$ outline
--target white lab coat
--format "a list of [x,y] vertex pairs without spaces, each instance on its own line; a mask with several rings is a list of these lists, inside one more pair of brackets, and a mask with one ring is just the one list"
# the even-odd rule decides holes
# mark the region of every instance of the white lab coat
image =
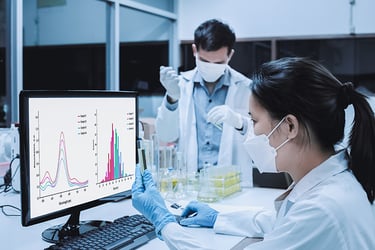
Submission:
[[[352,250],[356,249],[367,250],[375,249],[375,218],[373,209],[367,199],[366,194],[351,172],[347,167],[346,151],[341,151],[311,171],[296,184],[293,189],[288,189],[286,198],[283,194],[275,201],[276,213],[263,210],[257,210],[226,213],[219,213],[214,228],[216,233],[246,236],[264,236],[264,240],[250,245],[245,249],[260,249],[264,250],[275,249],[329,249]],[[196,241],[189,236],[183,228],[174,223],[170,223],[162,231],[163,238],[171,249],[201,249],[209,249],[209,243],[205,242],[192,246]],[[191,243],[185,245],[186,240]]]
[[[170,142],[178,140],[179,151],[183,152],[190,172],[197,171],[197,161],[198,157],[197,146],[197,142],[196,119],[193,98],[194,77],[197,72],[196,68],[193,70],[181,73],[179,85],[181,90],[181,95],[179,101],[177,110],[173,111],[168,110],[164,102],[159,108],[155,124],[156,131],[161,141]],[[246,135],[242,135],[231,126],[224,124],[220,146],[218,160],[218,165],[230,165],[234,164],[240,166],[242,175],[243,186],[252,186],[252,172],[251,161],[243,146],[243,142],[246,136],[253,133],[253,127],[248,117],[250,88],[251,80],[228,66],[229,77],[230,81],[228,91],[225,103],[236,112],[241,113],[248,124],[248,131]]]

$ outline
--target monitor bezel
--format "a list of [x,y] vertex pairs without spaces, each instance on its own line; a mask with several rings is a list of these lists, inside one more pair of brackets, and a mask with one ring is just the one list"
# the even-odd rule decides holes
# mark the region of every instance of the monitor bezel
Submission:
[[[136,126],[135,124],[136,132],[136,137],[134,141],[134,147],[136,147],[136,142],[138,135],[138,92],[134,91],[115,91],[93,90],[22,90],[19,95],[19,111],[20,125],[19,129],[20,133],[20,156],[21,190],[21,222],[23,226],[28,226],[65,216],[74,213],[94,207],[105,203],[109,201],[108,197],[104,197],[81,204],[53,212],[33,218],[30,217],[30,208],[29,177],[30,173],[29,166],[30,157],[28,148],[29,142],[29,133],[27,123],[28,120],[29,98],[56,98],[60,97],[67,98],[88,97],[86,98],[95,97],[104,97],[115,98],[128,97],[135,98],[135,106],[136,110],[135,114]],[[131,190],[121,191],[122,197],[131,197]]]

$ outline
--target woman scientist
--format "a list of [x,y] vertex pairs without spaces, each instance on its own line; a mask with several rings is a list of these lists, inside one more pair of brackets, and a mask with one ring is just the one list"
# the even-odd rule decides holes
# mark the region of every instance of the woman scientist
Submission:
[[[254,76],[249,102],[250,114],[254,124],[255,137],[248,138],[245,142],[248,152],[261,172],[288,172],[294,181],[287,191],[275,200],[276,212],[262,210],[245,212],[219,213],[205,204],[194,201],[189,204],[181,214],[187,218],[181,220],[180,225],[199,225],[214,228],[215,232],[251,237],[260,236],[265,240],[247,246],[251,249],[375,249],[375,217],[371,204],[374,200],[375,174],[375,124],[374,115],[364,96],[354,90],[351,83],[340,83],[326,68],[314,61],[303,58],[284,58],[264,64]],[[171,249],[208,249],[204,242],[198,242],[176,223],[174,216],[169,213],[155,186],[150,173],[146,170],[142,177],[138,168],[133,189],[133,206],[143,214],[155,225],[158,236],[163,239]],[[350,104],[354,105],[355,115],[350,138],[349,149],[335,152],[334,145],[343,138],[345,118],[344,109]],[[188,218],[193,212],[197,212],[196,216]]]

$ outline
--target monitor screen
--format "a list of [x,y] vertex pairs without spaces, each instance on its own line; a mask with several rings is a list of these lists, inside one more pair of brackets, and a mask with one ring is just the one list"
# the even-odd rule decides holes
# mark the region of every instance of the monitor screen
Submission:
[[104,203],[103,198],[121,193],[130,195],[133,182],[136,162],[136,144],[138,124],[137,109],[137,94],[133,92],[87,91],[20,91],[20,138],[22,218],[22,225],[26,226],[65,215],[72,214],[79,217],[79,211]]

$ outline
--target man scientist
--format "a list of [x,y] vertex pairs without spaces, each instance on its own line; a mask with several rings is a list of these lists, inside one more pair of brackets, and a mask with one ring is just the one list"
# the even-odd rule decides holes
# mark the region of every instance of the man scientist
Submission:
[[183,152],[188,167],[190,172],[197,172],[205,166],[222,165],[239,165],[242,175],[242,186],[252,186],[252,172],[251,161],[245,151],[242,143],[247,135],[252,132],[251,122],[247,114],[251,80],[240,73],[231,68],[228,64],[234,53],[235,33],[228,25],[216,19],[211,19],[198,26],[195,31],[192,49],[196,64],[195,69],[179,74],[171,67],[160,66],[160,81],[166,90],[166,94],[158,111],[155,127],[160,140],[164,142],[177,142],[179,151]]

